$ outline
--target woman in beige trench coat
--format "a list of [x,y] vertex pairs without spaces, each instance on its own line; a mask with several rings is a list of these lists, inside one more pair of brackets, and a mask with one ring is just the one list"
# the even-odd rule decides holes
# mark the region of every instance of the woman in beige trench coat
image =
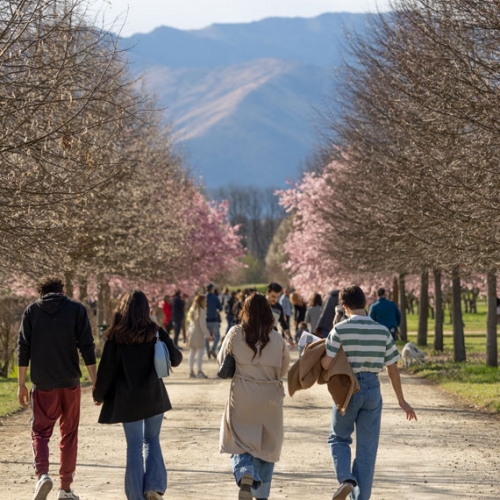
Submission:
[[231,462],[236,482],[240,488],[238,500],[268,499],[275,462],[279,461],[283,438],[283,406],[284,390],[281,378],[286,374],[290,360],[288,349],[283,338],[274,328],[274,316],[266,298],[257,292],[246,299],[241,315],[241,324],[234,326],[226,336],[218,356],[220,365],[229,350],[236,360],[236,371],[231,383],[229,398],[222,418],[220,437],[220,452],[232,455]]
[[[189,357],[190,378],[207,378],[202,369],[202,362],[206,339],[210,339],[210,334],[206,322],[206,300],[205,295],[198,294],[195,298],[191,307],[188,313],[188,319],[190,323],[188,329],[188,346],[190,350]],[[197,374],[194,373],[194,362],[196,356],[197,366]]]

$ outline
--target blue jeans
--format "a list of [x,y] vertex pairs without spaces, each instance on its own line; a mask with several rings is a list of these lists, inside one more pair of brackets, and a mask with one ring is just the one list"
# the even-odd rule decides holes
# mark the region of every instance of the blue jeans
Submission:
[[[379,380],[376,374],[367,372],[355,373],[361,389],[354,394],[343,417],[333,405],[331,431],[328,441],[337,478],[340,483],[349,480],[355,481],[357,485],[351,494],[351,500],[366,500],[370,498],[374,476],[375,464],[379,440],[382,408],[382,399]],[[351,473],[351,455],[352,433],[356,429],[356,452]]]
[[274,467],[274,463],[265,461],[258,458],[254,457],[247,453],[242,454],[236,454],[231,457],[231,463],[236,482],[239,486],[242,477],[246,474],[251,475],[254,479],[251,492],[254,498],[268,498],[270,493],[271,484]]
[[211,350],[217,352],[217,346],[220,339],[220,323],[218,322],[207,322],[207,327],[209,331],[214,337],[213,345]]
[[[127,445],[127,456],[125,478],[125,492],[128,500],[144,500],[144,492],[155,491],[163,494],[167,486],[167,474],[162,455],[159,438],[163,417],[163,413],[146,419],[132,422],[123,423]],[[145,452],[145,461],[143,457],[143,444]]]

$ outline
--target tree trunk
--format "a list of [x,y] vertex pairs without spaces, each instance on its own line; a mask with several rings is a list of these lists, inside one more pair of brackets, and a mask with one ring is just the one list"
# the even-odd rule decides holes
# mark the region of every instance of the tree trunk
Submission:
[[429,304],[429,292],[428,294],[429,276],[428,271],[423,271],[421,274],[420,299],[419,304],[419,316],[418,327],[417,344],[420,346],[427,346],[428,326]]
[[86,299],[88,296],[88,282],[87,277],[80,277],[79,280],[79,301],[83,303],[84,303]]
[[497,313],[496,315],[497,301],[496,291],[497,285],[496,270],[491,270],[487,275],[487,325],[486,348],[486,366],[497,367],[498,365],[498,351],[497,328]]
[[65,283],[64,287],[66,296],[72,299],[74,295],[73,280],[73,274],[71,271],[68,271],[64,272]]
[[452,300],[453,322],[454,359],[455,362],[461,362],[466,360],[465,342],[464,335],[464,327],[462,315],[461,296],[461,285],[460,272],[458,267],[454,267],[452,274]]
[[433,274],[434,276],[435,300],[435,316],[434,339],[434,349],[442,352],[444,349],[444,334],[443,330],[444,322],[443,296],[442,292],[441,275],[441,270],[434,270]]
[[394,276],[393,278],[392,295],[392,299],[396,304],[399,308],[399,287],[398,276]]
[[399,302],[401,314],[400,333],[400,339],[406,342],[408,338],[407,335],[407,311],[406,302],[405,279],[405,275],[400,273],[399,278]]

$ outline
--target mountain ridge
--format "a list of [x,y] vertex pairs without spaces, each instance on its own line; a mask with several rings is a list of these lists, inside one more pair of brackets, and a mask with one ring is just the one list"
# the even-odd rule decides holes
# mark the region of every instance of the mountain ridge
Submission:
[[349,29],[363,30],[371,14],[324,14],[315,18],[269,18],[261,21],[239,25],[216,24],[203,29],[186,31],[165,27],[158,28],[149,34],[139,34],[119,41],[122,48],[128,46],[132,72],[144,75],[147,89],[157,95],[160,107],[166,108],[166,120],[172,123],[175,137],[187,151],[195,173],[203,175],[206,186],[212,188],[231,183],[251,185],[284,187],[285,180],[297,177],[299,167],[313,151],[317,135],[314,126],[314,108],[323,108],[325,96],[331,95],[333,86],[331,74],[340,64],[342,53],[341,48],[346,42],[342,23]]

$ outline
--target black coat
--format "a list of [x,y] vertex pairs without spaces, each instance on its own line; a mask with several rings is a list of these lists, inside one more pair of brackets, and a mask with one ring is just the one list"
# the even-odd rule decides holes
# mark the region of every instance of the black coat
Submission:
[[[157,377],[154,365],[154,346],[156,339],[151,342],[129,345],[116,343],[115,339],[109,339],[105,344],[97,375],[97,380],[93,395],[95,401],[104,403],[99,418],[99,423],[131,422],[144,419],[167,411],[172,408],[163,380]],[[166,344],[170,354],[171,363],[174,368],[182,362],[182,353],[176,348],[168,335],[160,328],[160,339]]]

